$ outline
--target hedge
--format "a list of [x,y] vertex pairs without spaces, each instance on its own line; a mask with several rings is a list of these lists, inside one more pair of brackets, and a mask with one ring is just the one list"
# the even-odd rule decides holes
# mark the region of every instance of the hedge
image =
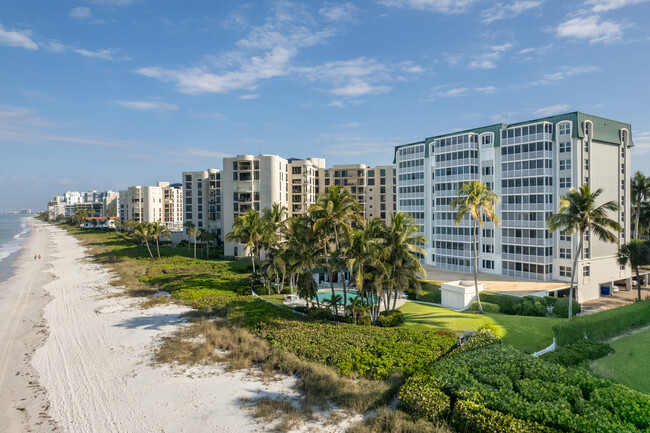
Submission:
[[556,339],[558,345],[562,346],[570,344],[587,338],[597,340],[606,339],[620,334],[636,327],[647,325],[650,321],[650,300],[638,301],[633,304],[616,308],[585,316],[576,317],[569,321],[564,322],[553,327]]
[[489,292],[480,292],[480,298],[482,302],[494,304],[499,305],[501,313],[512,315],[516,315],[515,305],[520,302],[521,298],[511,295],[506,295]]
[[509,414],[491,410],[480,404],[470,401],[459,400],[455,406],[451,423],[454,428],[459,432],[492,433],[553,433],[559,431],[552,428],[544,426],[534,422],[530,422],[516,418]]
[[445,420],[450,413],[450,398],[440,390],[434,387],[426,386],[433,378],[426,376],[416,376],[401,387],[399,398],[409,412],[435,422]]
[[571,366],[577,366],[588,362],[589,361],[601,358],[612,352],[612,348],[608,344],[589,340],[582,340],[566,346],[562,346],[553,351],[542,355],[542,359],[551,362],[562,365],[566,367]]
[[398,326],[404,322],[404,314],[399,310],[393,310],[388,312],[386,311],[381,312],[377,318],[376,325],[380,327],[394,327]]
[[[560,299],[554,304],[553,311],[553,315],[560,318],[568,318],[569,304],[569,297],[565,297]],[[576,316],[581,310],[581,306],[579,302],[573,299],[572,306],[573,316]]]
[[[431,364],[427,370],[408,379],[405,386],[409,392],[404,394],[403,401],[407,407],[418,409],[418,405],[437,395],[436,390],[442,391],[450,400],[452,417],[451,422],[459,432],[485,432],[510,431],[514,432],[543,431],[559,431],[580,433],[601,432],[632,432],[647,431],[650,426],[650,396],[632,390],[599,377],[582,368],[567,368],[532,357],[507,345],[491,344],[480,348],[445,357]],[[436,397],[436,401],[442,401],[441,397]],[[419,411],[424,414],[424,407]]]
[[[496,312],[496,313],[500,312],[500,307],[498,304],[494,304],[487,302],[481,302],[482,307],[484,312]],[[470,310],[473,311],[478,311],[478,304],[475,300],[471,305]]]

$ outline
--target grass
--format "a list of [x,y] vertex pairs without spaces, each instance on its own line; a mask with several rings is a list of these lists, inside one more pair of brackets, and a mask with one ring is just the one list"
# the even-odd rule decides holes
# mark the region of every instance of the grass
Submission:
[[590,365],[590,369],[595,373],[613,380],[643,393],[650,394],[650,375],[648,375],[648,359],[650,359],[650,327],[645,329],[620,338],[610,343],[615,353],[594,361]]
[[423,419],[418,419],[400,410],[396,410],[380,409],[375,417],[370,418],[350,427],[347,431],[349,433],[452,433],[452,430],[443,424],[434,424]]
[[525,352],[530,353],[540,350],[551,344],[554,335],[552,327],[564,319],[545,317],[515,316],[498,313],[488,313],[481,315],[470,312],[457,312],[445,308],[408,302],[399,308],[405,314],[405,321],[402,326],[420,329],[439,329],[453,332],[472,331],[487,323],[495,325],[499,336],[507,343]]
[[271,295],[261,295],[262,298],[272,303],[277,305],[284,306],[284,299],[285,295],[283,294],[273,294]]

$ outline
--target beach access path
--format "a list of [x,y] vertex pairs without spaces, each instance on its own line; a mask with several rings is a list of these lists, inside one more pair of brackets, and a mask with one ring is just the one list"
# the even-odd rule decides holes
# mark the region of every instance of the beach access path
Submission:
[[[273,381],[265,382],[244,372],[226,373],[220,365],[187,368],[151,365],[152,353],[162,337],[183,324],[179,316],[187,308],[172,304],[143,310],[133,304],[135,299],[119,296],[118,290],[110,285],[111,275],[102,267],[90,261],[76,239],[60,228],[39,222],[39,227],[27,241],[16,277],[3,288],[10,291],[2,295],[1,333],[2,415],[3,432],[49,431],[76,432],[237,432],[264,431],[268,426],[257,424],[240,402],[240,398],[295,396],[295,379],[286,377]],[[33,248],[40,249],[42,261],[33,261]],[[29,335],[47,329],[36,341]],[[42,310],[42,319],[39,309],[44,302],[50,301]]]

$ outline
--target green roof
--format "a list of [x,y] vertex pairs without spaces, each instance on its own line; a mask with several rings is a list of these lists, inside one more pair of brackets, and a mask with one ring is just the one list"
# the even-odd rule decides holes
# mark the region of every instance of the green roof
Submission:
[[[583,125],[586,120],[590,120],[593,125],[593,139],[597,141],[619,145],[620,143],[620,133],[621,129],[627,129],[629,136],[629,146],[633,148],[632,131],[630,124],[612,120],[579,112],[568,113],[509,124],[502,123],[475,128],[429,137],[422,141],[401,145],[395,147],[394,158],[393,163],[395,163],[397,150],[402,147],[426,143],[425,156],[428,156],[430,143],[437,139],[470,133],[481,134],[487,132],[493,132],[495,136],[494,147],[500,147],[500,131],[508,128],[542,122],[548,122],[554,124],[564,121],[570,121],[573,123],[572,134],[572,138],[584,138],[584,134]],[[555,127],[553,133],[553,139],[555,139]]]

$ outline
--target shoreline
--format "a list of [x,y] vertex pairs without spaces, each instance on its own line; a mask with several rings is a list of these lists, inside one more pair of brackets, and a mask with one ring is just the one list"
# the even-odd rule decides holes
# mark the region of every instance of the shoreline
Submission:
[[[18,251],[5,258],[1,265],[7,272],[7,278],[0,282],[0,390],[0,416],[7,431],[28,432],[52,431],[56,429],[56,425],[46,412],[49,405],[46,391],[40,384],[39,375],[31,363],[35,351],[44,344],[48,334],[43,314],[44,309],[51,299],[42,287],[54,278],[49,272],[50,250],[47,231],[42,228],[42,223],[32,219],[29,224],[38,228],[32,229]],[[41,253],[41,260],[35,261],[32,255]]]

